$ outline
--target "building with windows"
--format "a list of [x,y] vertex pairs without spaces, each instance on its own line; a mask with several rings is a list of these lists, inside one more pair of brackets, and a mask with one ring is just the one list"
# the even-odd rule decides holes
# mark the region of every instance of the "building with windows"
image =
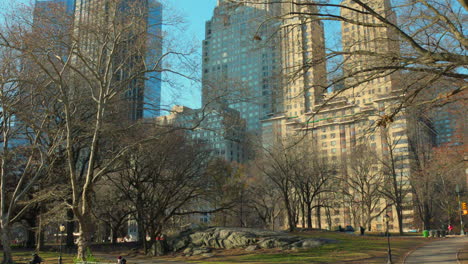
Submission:
[[245,147],[245,123],[240,117],[239,112],[233,109],[220,107],[204,109],[193,109],[182,106],[174,106],[169,115],[161,116],[156,118],[157,125],[168,126],[179,128],[186,131],[186,135],[191,139],[203,145],[214,155],[222,158],[230,162],[242,163],[246,160]]
[[[248,1],[244,3],[234,4],[228,1],[218,1],[213,18],[206,23],[206,34],[203,43],[203,105],[221,101],[240,112],[241,117],[246,120],[247,130],[259,136],[261,135],[261,120],[280,114],[290,116],[302,114],[308,110],[321,96],[326,78],[324,58],[324,47],[323,26],[319,20],[310,19],[302,20],[292,15],[284,17],[297,7],[291,2],[261,1]],[[304,5],[304,9],[313,7]],[[306,64],[314,66],[306,68]],[[314,60],[318,62],[312,64]]]
[[[435,130],[428,117],[423,113],[410,109],[398,108],[398,103],[405,96],[405,92],[400,86],[400,73],[393,71],[374,69],[380,65],[390,65],[386,55],[399,52],[398,36],[388,28],[356,25],[366,23],[377,23],[376,18],[359,13],[359,7],[351,1],[346,0],[341,3],[352,8],[342,10],[340,15],[356,23],[342,23],[342,43],[344,67],[342,72],[345,81],[339,84],[333,92],[322,95],[315,89],[315,100],[309,100],[310,105],[305,112],[291,113],[290,111],[262,120],[263,147],[270,148],[279,140],[298,138],[304,141],[300,144],[312,145],[319,151],[321,156],[340,168],[338,172],[341,179],[350,179],[354,176],[349,164],[356,147],[364,145],[378,156],[376,163],[372,166],[372,170],[383,175],[374,184],[388,187],[387,194],[391,191],[390,184],[394,178],[403,201],[401,213],[403,220],[401,224],[404,230],[416,229],[413,201],[409,180],[415,165],[411,149],[424,143],[428,148],[434,145]],[[328,228],[351,225],[355,227],[362,225],[359,209],[359,205],[363,197],[345,185],[354,182],[349,180],[337,185],[333,199],[324,199],[331,204],[315,204],[319,208],[322,222],[328,224]],[[399,227],[398,213],[389,196],[382,196],[378,205],[373,210],[374,217],[369,226],[374,230],[384,231],[384,216],[388,215],[390,219],[390,228],[397,231]],[[396,21],[396,15],[392,12],[389,0],[365,1],[382,15],[391,21]],[[300,83],[308,83],[301,78]],[[327,211],[327,207],[336,209]],[[319,222],[316,216],[314,221]]]
[[[79,41],[80,48],[91,54],[95,53],[99,42],[98,35],[91,31],[104,28],[109,23],[118,24],[129,18],[134,17],[131,30],[117,28],[116,30],[121,30],[126,40],[119,43],[119,50],[113,59],[114,65],[120,65],[114,74],[116,83],[132,78],[126,85],[118,84],[125,89],[122,100],[126,102],[121,109],[128,120],[134,121],[144,117],[154,117],[160,115],[161,101],[161,72],[156,69],[161,68],[162,44],[162,23],[163,9],[161,4],[155,0],[122,0],[113,2],[105,0],[36,0],[34,14],[35,28],[57,24],[65,30],[72,30],[74,34],[73,38]],[[156,70],[147,71],[140,77],[131,77],[143,71],[143,67]],[[62,24],[53,22],[54,17],[68,22]],[[137,45],[139,50],[133,49]]]

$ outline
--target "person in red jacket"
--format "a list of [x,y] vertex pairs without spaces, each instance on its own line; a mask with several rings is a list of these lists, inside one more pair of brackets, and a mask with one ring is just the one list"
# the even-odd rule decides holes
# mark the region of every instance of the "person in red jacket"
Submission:
[[450,223],[448,226],[448,233],[451,234],[452,234],[453,227]]

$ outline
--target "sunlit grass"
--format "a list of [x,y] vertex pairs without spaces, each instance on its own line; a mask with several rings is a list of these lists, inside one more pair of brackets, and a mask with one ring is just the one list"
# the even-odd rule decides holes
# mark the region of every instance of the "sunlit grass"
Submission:
[[[32,259],[32,255],[36,252],[34,251],[14,251],[13,254],[13,260],[18,264],[28,264]],[[59,256],[59,252],[48,252],[42,251],[37,254],[44,260],[44,264],[54,263],[58,263]],[[62,263],[65,264],[73,264],[76,256],[76,254],[72,254],[62,253]],[[107,262],[109,261],[105,261],[103,262]]]

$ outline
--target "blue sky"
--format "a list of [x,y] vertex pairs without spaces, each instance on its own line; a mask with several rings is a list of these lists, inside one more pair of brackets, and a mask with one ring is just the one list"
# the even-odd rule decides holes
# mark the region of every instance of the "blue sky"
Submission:
[[[217,2],[217,0],[163,0],[164,3],[184,17],[186,30],[183,34],[189,39],[193,39],[193,44],[199,48],[199,52],[201,55],[201,46],[205,33],[205,22],[211,18]],[[201,88],[200,83],[192,82],[182,79],[180,79],[178,88],[171,87],[167,84],[162,86],[162,98],[163,104],[180,104],[191,107],[200,107],[201,103]],[[201,75],[201,64],[200,66],[199,72]],[[162,14],[168,15],[167,12]]]
[[[168,5],[171,10],[162,13],[169,16],[173,11],[184,17],[186,23],[184,24],[185,30],[181,37],[189,39],[198,49],[198,51],[201,55],[201,43],[204,38],[205,22],[211,18],[217,2],[217,0],[160,0],[164,3]],[[188,81],[182,78],[179,78],[176,85],[169,86],[168,84],[163,84],[162,98],[163,104],[182,104],[191,107],[200,107],[201,101],[201,90],[200,83]],[[20,3],[33,3],[35,0],[0,0],[0,19],[3,12],[8,12],[13,2]],[[326,26],[326,36],[336,36],[339,31],[339,26],[335,24]],[[334,46],[337,40],[335,37],[327,37],[327,46]],[[201,64],[199,70],[201,75]]]
[[[189,39],[193,39],[193,44],[197,46],[201,49],[201,43],[204,38],[205,22],[211,18],[215,5],[216,7],[217,0],[162,0],[165,4],[169,5],[172,10],[164,14],[168,14],[175,12],[184,17],[186,30],[183,34]],[[172,88],[167,85],[163,85],[163,103],[172,104],[174,103],[181,104],[191,107],[199,107],[201,103],[201,89],[200,84],[180,79],[178,88]],[[18,3],[23,4],[30,4],[36,2],[33,0],[0,0],[0,19],[4,12],[8,12],[14,6]]]

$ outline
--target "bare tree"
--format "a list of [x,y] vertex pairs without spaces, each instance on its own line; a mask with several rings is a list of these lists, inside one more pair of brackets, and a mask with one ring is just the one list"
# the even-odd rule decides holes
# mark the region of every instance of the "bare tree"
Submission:
[[[184,74],[173,69],[171,64],[162,61],[171,59],[180,60],[187,65],[190,60],[185,60],[187,53],[176,51],[170,46],[163,55],[157,51],[153,52],[147,44],[147,7],[136,1],[122,8],[123,1],[117,0],[110,0],[97,3],[91,8],[82,10],[74,17],[69,17],[62,7],[52,8],[53,15],[44,23],[34,24],[28,16],[13,17],[0,35],[0,45],[19,52],[24,60],[33,66],[47,82],[49,89],[55,91],[56,97],[46,98],[56,104],[65,128],[63,147],[66,154],[67,171],[71,188],[71,197],[68,202],[79,224],[80,232],[78,243],[78,259],[85,259],[92,233],[91,227],[92,221],[93,193],[97,182],[107,173],[114,163],[141,142],[151,140],[147,137],[117,148],[103,143],[111,137],[114,131],[123,131],[133,124],[128,119],[138,118],[138,111],[142,110],[139,101],[143,95],[142,85],[148,73],[156,72],[161,73],[167,72]],[[123,121],[117,125],[115,120]],[[148,54],[153,56],[148,60]],[[77,19],[85,17],[89,19]]]
[[384,181],[384,176],[380,168],[377,153],[364,143],[353,148],[347,163],[349,175],[345,178],[343,183],[346,187],[344,189],[344,194],[349,197],[353,207],[357,209],[357,218],[360,219],[360,225],[371,231],[371,224],[372,220],[379,216],[386,209],[386,205],[381,209],[382,200],[383,196],[381,191],[381,187]]
[[110,238],[111,243],[117,243],[117,237],[124,232],[122,231],[130,216],[134,212],[134,208],[129,206],[124,193],[121,193],[119,189],[114,187],[110,182],[103,180],[101,184],[97,185],[99,192],[95,193],[94,201],[95,205],[93,209],[93,213],[96,219],[105,223],[110,230]]
[[455,185],[460,183],[463,187],[464,174],[463,159],[464,148],[455,146],[435,148],[427,142],[423,144],[412,141],[410,146],[414,162],[414,166],[410,181],[412,188],[415,203],[416,213],[420,220],[424,229],[438,228],[451,223],[452,218],[458,217],[457,212]]
[[49,138],[47,134],[48,123],[50,118],[50,104],[44,100],[44,84],[36,80],[37,76],[21,65],[21,54],[14,50],[6,47],[0,47],[0,140],[1,144],[0,157],[0,225],[3,250],[3,263],[13,263],[10,244],[11,243],[10,234],[12,225],[22,217],[32,205],[44,199],[44,195],[38,193],[32,195],[33,188],[37,185],[38,181],[47,175],[54,162],[57,145],[63,135],[60,131]]
[[294,148],[294,153],[289,153],[295,157],[296,157],[294,167],[293,165],[294,175],[294,188],[300,197],[302,205],[301,207],[302,217],[307,219],[307,228],[312,228],[312,210],[316,208],[317,228],[321,229],[321,211],[324,206],[321,202],[320,196],[326,196],[331,190],[331,184],[335,176],[336,172],[335,166],[327,159],[319,155],[318,149],[314,144],[309,145],[296,145]]
[[[304,73],[325,62],[328,66],[329,83],[324,85],[317,80],[313,84],[315,89],[325,92],[330,88],[340,87],[333,95],[317,103],[325,104],[342,94],[356,94],[367,92],[370,83],[391,80],[393,88],[406,96],[399,98],[399,107],[394,108],[392,113],[381,118],[388,122],[404,107],[418,103],[418,98],[435,82],[443,78],[451,81],[454,85],[451,90],[438,89],[436,95],[427,102],[437,102],[446,100],[463,91],[468,87],[465,81],[467,77],[464,69],[468,63],[466,52],[468,42],[463,31],[463,22],[466,18],[466,5],[463,1],[449,0],[443,1],[429,0],[413,1],[409,0],[393,1],[393,6],[387,1],[351,0],[328,2],[293,0],[270,1],[262,0],[227,0],[234,8],[243,5],[263,7],[268,4],[270,9],[283,8],[268,20],[277,19],[286,23],[285,27],[293,27],[287,21],[302,21],[295,24],[300,33],[302,24],[312,21],[324,21],[327,27],[341,23],[343,27],[341,38],[325,33],[325,35],[346,44],[333,46],[327,45],[326,55],[304,61],[298,60],[297,65],[291,66],[288,70],[295,69],[294,78],[286,78],[288,82],[298,81]],[[347,34],[344,25],[360,30],[361,33]],[[259,34],[251,37],[259,41],[263,40]],[[315,52],[311,46],[306,52]]]
[[384,175],[384,186],[381,190],[382,193],[392,206],[395,206],[398,221],[399,233],[403,235],[403,211],[406,204],[407,206],[407,200],[408,196],[411,192],[411,187],[407,184],[408,180],[408,176],[409,164],[406,163],[407,158],[404,153],[408,151],[407,147],[403,152],[397,146],[402,138],[403,137],[391,137],[389,127],[382,127],[380,130],[385,151],[382,157],[380,157],[380,162],[382,165],[382,171]]
[[276,227],[280,223],[278,218],[283,214],[283,207],[275,201],[281,199],[281,195],[276,187],[270,179],[266,177],[256,177],[248,187],[249,195],[250,198],[248,206],[254,209],[254,210],[262,222],[264,226],[269,228],[274,231]]
[[288,146],[286,142],[279,141],[277,145],[272,147],[269,149],[265,149],[263,154],[257,163],[259,170],[270,180],[281,195],[282,202],[287,215],[287,222],[288,230],[292,231],[296,228],[299,212],[298,208],[300,196],[294,189],[295,166],[297,166],[297,156],[294,155],[294,149],[292,146]]
[[[119,160],[119,172],[109,175],[109,179],[120,192],[124,194],[130,205],[135,211],[135,218],[138,223],[140,239],[143,243],[145,250],[149,249],[157,236],[163,233],[169,222],[174,216],[183,215],[190,215],[200,213],[213,213],[225,208],[225,204],[218,204],[217,208],[211,207],[210,200],[210,189],[215,185],[210,175],[206,173],[206,168],[211,157],[210,153],[202,145],[187,140],[182,132],[163,135],[163,133],[152,130],[151,132],[162,136],[153,142],[136,146]],[[146,243],[146,235],[151,238],[150,242]]]

